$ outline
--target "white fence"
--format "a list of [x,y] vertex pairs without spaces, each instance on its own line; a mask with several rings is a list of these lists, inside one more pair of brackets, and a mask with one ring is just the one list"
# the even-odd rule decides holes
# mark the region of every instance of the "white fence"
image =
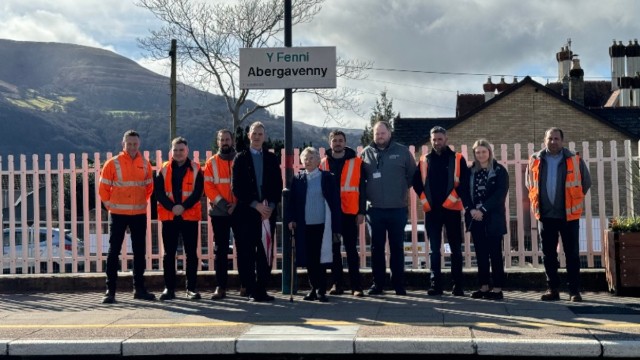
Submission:
[[[48,154],[42,159],[34,154],[28,163],[26,156],[0,156],[0,178],[2,182],[0,223],[3,231],[3,251],[0,264],[5,274],[69,272],[104,272],[108,242],[108,213],[99,204],[98,183],[100,168],[105,159],[97,153],[91,158],[85,153],[78,159],[73,153],[66,157],[60,153],[55,160]],[[602,252],[601,240],[609,218],[623,214],[634,214],[634,179],[638,179],[638,151],[633,155],[630,140],[620,144],[613,141],[609,144],[609,154],[605,156],[603,142],[597,142],[593,148],[586,142],[578,149],[590,168],[594,185],[585,198],[586,210],[581,220],[580,237],[580,253],[584,267],[600,267]],[[529,143],[524,154],[521,144],[495,146],[495,158],[508,168],[511,182],[507,205],[507,217],[509,232],[504,238],[504,255],[506,267],[541,267],[541,255],[536,225],[528,209],[528,199],[524,183],[524,171],[530,154],[534,153],[534,145]],[[415,192],[410,191],[409,211],[405,248],[406,266],[412,268],[429,268],[428,242],[422,243],[426,237],[423,233],[423,214],[417,204]],[[147,270],[161,270],[163,249],[161,237],[161,223],[149,216],[147,231]],[[204,207],[200,230],[199,245],[200,270],[213,269],[213,232]],[[360,229],[359,249],[362,267],[368,267],[370,259],[369,236],[363,225]],[[466,232],[463,248],[465,267],[476,266],[472,242]],[[143,154],[154,162],[156,171],[163,162],[163,153],[157,150],[152,158],[148,151]],[[131,247],[121,255],[123,272],[131,268]],[[277,268],[281,268],[282,244],[278,235],[276,256]],[[443,263],[449,265],[448,243],[443,245]],[[471,154],[469,146],[463,145],[459,149],[468,161]],[[300,169],[297,149],[294,156],[294,172]],[[184,254],[179,254],[177,268],[183,268]],[[196,150],[191,156],[195,161],[204,162]],[[235,251],[228,258],[236,268]],[[154,212],[155,202],[151,201],[148,208],[150,214]],[[570,142],[569,147],[576,151],[575,144]],[[429,149],[422,146],[421,154]],[[619,156],[618,149],[623,149],[623,154]],[[590,149],[595,149],[595,154],[590,154]],[[209,150],[205,157],[212,156]],[[281,166],[283,179],[285,170]]]

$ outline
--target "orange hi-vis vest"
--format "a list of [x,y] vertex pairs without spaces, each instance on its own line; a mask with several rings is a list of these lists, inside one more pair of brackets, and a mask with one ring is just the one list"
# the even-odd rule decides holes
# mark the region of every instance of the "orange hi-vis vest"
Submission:
[[[340,182],[340,187],[341,209],[343,213],[353,215],[358,214],[359,208],[359,197],[360,195],[359,188],[361,176],[361,169],[362,159],[358,157],[346,160],[342,170]],[[330,171],[329,164],[326,157],[321,160],[320,169],[327,171]]]
[[[566,158],[566,164],[567,172],[565,180],[565,212],[567,221],[578,220],[580,217],[584,207],[583,201],[584,197],[582,186],[582,176],[580,170],[580,158],[578,153]],[[529,162],[529,197],[532,210],[536,219],[540,220],[540,189],[539,185],[540,177],[540,165],[541,161],[538,153],[532,156]]]
[[204,172],[204,190],[207,197],[214,207],[221,199],[225,199],[228,203],[235,203],[236,200],[231,189],[231,181],[233,160],[225,160],[220,157],[218,153],[208,159],[206,162]]
[[[183,201],[193,193],[197,177],[200,170],[200,165],[192,160],[191,163],[191,167],[187,168],[182,183],[182,199]],[[172,202],[174,199],[172,185],[172,172],[171,161],[168,161],[163,164],[161,172],[164,179],[164,189],[167,196]],[[182,219],[189,221],[200,221],[201,217],[201,204],[199,200],[193,207],[183,210]],[[158,201],[157,209],[159,221],[169,221],[175,219],[172,210],[164,208]]]
[[105,206],[112,214],[129,215],[137,215],[146,214],[147,210],[147,204],[153,190],[153,182],[151,164],[139,153],[132,159],[126,152],[122,152],[106,161],[102,169],[99,188],[99,195]]
[[[460,164],[462,157],[461,153],[456,152],[454,158],[452,158],[455,164],[450,164],[449,168],[452,173],[448,174],[449,182],[449,188],[452,189],[445,201],[443,202],[442,207],[446,209],[459,211],[463,210],[463,205],[461,199],[458,195],[456,189],[460,183],[460,175],[461,173]],[[428,162],[427,162],[426,154],[421,156],[419,164],[422,182],[424,185],[424,190],[420,196],[420,200],[422,204],[423,210],[426,213],[431,211],[430,199],[431,197],[429,186],[428,173]]]

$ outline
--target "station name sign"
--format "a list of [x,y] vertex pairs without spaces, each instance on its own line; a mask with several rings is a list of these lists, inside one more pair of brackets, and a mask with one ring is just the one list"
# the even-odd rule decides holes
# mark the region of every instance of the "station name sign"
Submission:
[[336,47],[291,47],[289,48],[240,48],[240,89],[278,89],[327,88],[336,88]]

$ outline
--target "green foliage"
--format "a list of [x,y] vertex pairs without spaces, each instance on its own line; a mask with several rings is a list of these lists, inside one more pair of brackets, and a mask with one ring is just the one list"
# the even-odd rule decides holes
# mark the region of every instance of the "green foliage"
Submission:
[[612,220],[610,224],[610,229],[616,232],[640,232],[640,217],[634,216],[630,217],[619,217]]
[[370,117],[370,124],[366,126],[361,137],[360,142],[362,146],[368,146],[373,140],[373,127],[377,121],[388,121],[392,126],[393,131],[393,119],[397,116],[393,109],[393,99],[387,99],[387,91],[386,89],[380,92],[380,98],[376,100],[376,104],[372,109],[372,113]]

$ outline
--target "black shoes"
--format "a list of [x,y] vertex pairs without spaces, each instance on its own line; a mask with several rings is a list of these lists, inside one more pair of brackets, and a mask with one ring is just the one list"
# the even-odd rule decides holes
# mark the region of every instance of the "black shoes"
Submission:
[[254,302],[267,302],[274,301],[275,297],[269,295],[265,293],[266,294],[257,295],[253,295],[249,297],[249,301]]
[[560,298],[558,290],[554,289],[549,289],[541,296],[541,300],[544,301],[556,301],[560,300]]
[[443,295],[443,291],[441,288],[433,287],[432,287],[427,290],[428,297],[429,296],[439,296]]
[[471,298],[478,299],[486,299],[487,297],[490,292],[489,290],[485,291],[478,290],[471,293]]
[[188,290],[187,289],[186,294],[187,299],[192,300],[197,300],[201,299],[201,296],[199,292],[190,290]]
[[314,301],[318,299],[318,298],[317,294],[315,290],[311,290],[307,295],[303,297],[303,300],[308,301]]
[[166,301],[175,299],[175,292],[172,290],[166,289],[166,287],[159,297],[159,300],[162,301]]
[[334,284],[329,291],[329,294],[332,295],[340,295],[344,294],[344,291],[342,287]]
[[220,287],[216,287],[215,291],[212,296],[211,299],[212,300],[218,300],[222,299],[226,297],[226,291],[225,289]]
[[580,293],[578,292],[570,292],[570,301],[573,302],[582,302],[583,299],[582,298]]
[[146,300],[147,301],[152,301],[156,299],[155,295],[149,292],[146,289],[142,288],[140,289],[136,289],[134,292],[134,299]]
[[464,297],[465,295],[463,288],[459,286],[454,285],[452,292],[452,295],[455,296],[459,296]]
[[327,295],[323,293],[318,295],[318,301],[321,302],[325,303],[329,301],[328,297],[326,296]]
[[107,291],[104,296],[102,300],[102,303],[105,304],[112,304],[116,303],[115,296],[115,292]]
[[384,293],[384,291],[380,288],[374,285],[368,290],[367,294],[371,296],[374,295],[383,295]]
[[407,294],[406,290],[403,288],[396,288],[395,291],[396,295],[401,296],[406,296]]

